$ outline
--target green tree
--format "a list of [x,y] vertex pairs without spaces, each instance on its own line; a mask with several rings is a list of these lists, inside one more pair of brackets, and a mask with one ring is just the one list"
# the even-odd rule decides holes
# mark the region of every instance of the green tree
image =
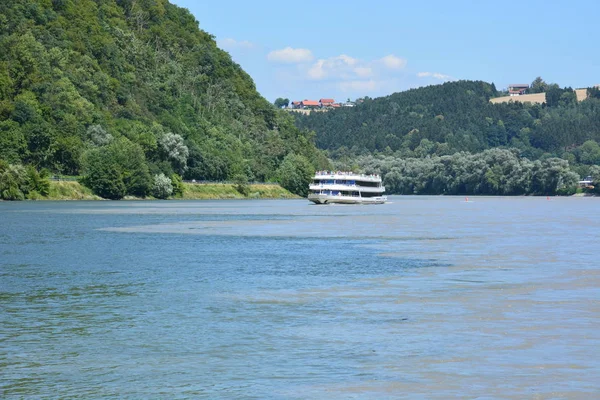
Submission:
[[590,140],[585,142],[577,149],[579,154],[579,159],[581,163],[589,165],[600,165],[600,146],[596,141]]
[[247,176],[243,174],[237,174],[234,178],[233,180],[235,189],[241,194],[246,197],[249,195],[250,189]]
[[278,108],[281,108],[288,107],[289,103],[289,99],[285,98],[278,98],[274,101],[274,105]]
[[308,187],[311,181],[315,171],[314,168],[304,156],[293,154],[287,154],[277,171],[278,179],[282,187],[297,195],[304,197],[308,196]]
[[33,192],[37,193],[42,196],[48,196],[50,191],[50,172],[46,169],[42,169],[39,173],[32,165],[26,167],[27,181],[25,191],[29,197]]
[[549,86],[541,77],[536,77],[531,84],[528,92],[531,93],[543,93],[547,91]]
[[140,197],[144,197],[150,192],[153,182],[143,151],[140,145],[133,143],[125,138],[121,138],[110,143],[106,148],[109,157],[111,157],[118,166],[121,173],[122,179],[125,185],[127,194]]
[[152,188],[152,192],[153,196],[159,199],[165,199],[169,197],[173,192],[173,188],[172,183],[170,178],[169,178],[162,173],[154,176],[154,184]]
[[108,148],[102,148],[98,149],[93,149],[87,152],[84,156],[83,162],[84,168],[84,175],[82,179],[82,183],[93,191],[97,195],[104,198],[116,200],[121,199],[126,195],[127,189],[124,182],[120,167],[114,158],[114,155],[110,152]]
[[10,120],[0,121],[0,158],[12,163],[20,162],[27,152],[27,141],[18,123]]
[[49,179],[49,174],[47,170],[43,170],[39,172],[32,166],[25,167],[19,164],[9,164],[5,161],[0,159],[0,199],[9,200],[23,200],[26,198],[36,198],[39,196],[48,196],[50,186]]
[[23,192],[23,187],[26,185],[27,179],[26,171],[24,167],[20,165],[9,164],[1,159],[0,161],[0,199],[9,200],[24,200],[25,196]]
[[559,103],[564,92],[563,88],[562,90],[558,85],[550,85],[550,86],[547,90],[545,96],[545,100],[546,104],[550,107],[553,107],[559,105]]
[[171,175],[171,179],[173,190],[172,196],[176,197],[180,197],[179,198],[183,197],[183,196],[185,189],[182,179],[180,175],[174,173],[174,174]]
[[587,91],[587,97],[589,98],[600,99],[600,86],[596,86],[592,87],[588,87],[586,93]]

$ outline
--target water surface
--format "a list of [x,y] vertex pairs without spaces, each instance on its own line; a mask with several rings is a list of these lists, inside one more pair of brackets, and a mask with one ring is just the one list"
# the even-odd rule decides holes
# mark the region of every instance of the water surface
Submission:
[[391,197],[390,204],[366,206],[315,206],[303,200],[0,203],[0,394],[2,398],[254,398],[258,399],[505,398],[595,398],[600,392],[600,274],[598,259],[600,200],[593,198],[473,198],[468,203],[457,197]]

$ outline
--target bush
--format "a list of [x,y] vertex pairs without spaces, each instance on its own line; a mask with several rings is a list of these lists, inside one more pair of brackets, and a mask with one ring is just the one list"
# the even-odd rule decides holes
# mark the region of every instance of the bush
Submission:
[[154,183],[152,191],[153,196],[160,199],[165,199],[169,197],[173,192],[173,188],[172,183],[170,178],[161,173],[160,175],[155,175],[154,179]]
[[250,192],[250,188],[248,184],[248,179],[245,175],[241,174],[237,174],[233,179],[235,189],[241,194],[247,198]]
[[39,174],[35,168],[31,166],[25,167],[19,164],[8,164],[0,159],[0,199],[9,200],[23,200],[26,198],[37,199],[48,195],[50,186],[49,181],[49,174],[47,170],[43,170]]
[[179,198],[183,197],[184,192],[185,188],[183,184],[182,177],[175,173],[171,175],[171,180],[173,188],[173,196]]
[[315,170],[310,163],[305,157],[291,153],[286,156],[283,161],[277,172],[278,179],[282,187],[293,193],[306,198],[308,194],[308,188]]

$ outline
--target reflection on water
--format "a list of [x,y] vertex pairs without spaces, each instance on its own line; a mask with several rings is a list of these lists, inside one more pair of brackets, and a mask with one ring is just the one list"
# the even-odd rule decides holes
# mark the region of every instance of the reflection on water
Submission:
[[392,203],[379,206],[313,206],[304,201],[268,201],[0,203],[0,305],[0,392],[3,398],[77,397],[184,398],[444,398],[593,398],[600,391],[598,351],[600,347],[600,271],[595,255],[599,241],[597,198],[477,198],[468,203],[454,197],[391,197]]

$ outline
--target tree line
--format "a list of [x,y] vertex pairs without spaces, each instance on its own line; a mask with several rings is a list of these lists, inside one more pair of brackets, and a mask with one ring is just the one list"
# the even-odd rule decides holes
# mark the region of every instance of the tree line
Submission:
[[[489,100],[502,94],[491,84],[479,81],[460,81],[410,90],[375,99],[366,98],[363,103],[353,108],[345,108],[307,115],[295,115],[297,126],[302,129],[316,131],[316,144],[326,150],[335,164],[360,166],[367,160],[397,160],[396,170],[392,176],[405,175],[405,180],[425,179],[422,184],[399,186],[391,180],[389,187],[399,193],[553,194],[560,190],[551,184],[541,184],[539,171],[566,167],[573,175],[559,184],[566,184],[576,177],[584,177],[594,173],[600,162],[600,92],[599,87],[587,88],[587,100],[578,102],[572,88],[561,88],[555,84],[547,84],[539,77],[531,85],[531,91],[546,90],[546,103],[540,104],[516,102],[493,104]],[[458,184],[459,180],[447,185],[426,183],[431,176],[422,175],[431,168],[449,178],[453,172],[463,177],[460,169],[445,169],[434,163],[442,163],[447,166],[454,160],[462,165],[469,160],[475,160],[473,176],[484,177],[486,172],[491,179],[498,174],[477,169],[479,165],[496,165],[488,159],[491,149],[507,150],[522,162],[528,183],[515,192],[512,184]],[[383,168],[382,175],[392,170]]]
[[[360,156],[354,160],[354,166],[341,163],[336,164],[339,169],[352,168],[368,174],[374,173],[383,175],[386,192],[393,194],[423,194],[470,195],[567,195],[576,193],[579,178],[577,174],[570,170],[568,161],[558,158],[549,158],[533,161],[519,156],[518,151],[496,148],[474,154],[462,152],[451,155],[404,159],[391,156],[380,155],[376,156],[370,155]],[[596,173],[596,179],[600,181],[600,168]]]

